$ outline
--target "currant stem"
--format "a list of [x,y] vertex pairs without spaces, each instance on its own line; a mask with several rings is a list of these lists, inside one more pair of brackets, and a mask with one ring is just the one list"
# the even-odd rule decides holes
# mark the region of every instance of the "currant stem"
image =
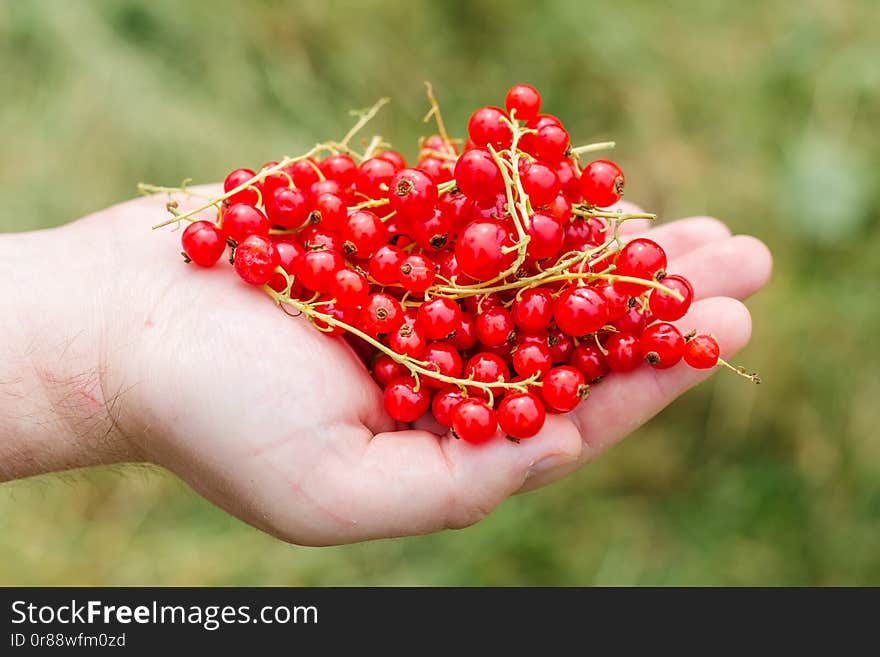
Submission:
[[607,141],[605,142],[601,142],[584,145],[570,149],[571,153],[576,156],[587,153],[616,148],[616,142],[612,141]]
[[757,373],[749,373],[743,366],[735,366],[723,359],[719,357],[718,364],[732,371],[738,375],[756,384],[761,384],[762,380]]

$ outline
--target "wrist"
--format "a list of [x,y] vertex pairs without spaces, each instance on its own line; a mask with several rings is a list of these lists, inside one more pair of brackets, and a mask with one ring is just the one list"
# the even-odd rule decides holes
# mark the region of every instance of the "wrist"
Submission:
[[88,235],[89,228],[78,223],[60,229],[0,236],[0,415],[0,480],[9,480],[53,471],[138,459],[137,453],[118,420],[123,400],[118,391],[108,389],[107,334],[105,312],[105,295],[100,276],[104,255]]

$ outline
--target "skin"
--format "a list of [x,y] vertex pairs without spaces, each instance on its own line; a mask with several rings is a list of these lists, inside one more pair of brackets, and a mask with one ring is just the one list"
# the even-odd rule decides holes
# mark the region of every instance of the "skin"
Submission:
[[[207,270],[185,265],[179,255],[179,233],[169,228],[151,233],[150,226],[165,218],[165,197],[156,196],[122,203],[55,230],[0,236],[0,477],[9,480],[89,465],[146,461],[170,469],[206,498],[245,521],[284,540],[305,545],[327,545],[466,527],[480,520],[510,495],[538,488],[570,474],[639,427],[684,392],[712,374],[682,365],[661,372],[645,367],[631,374],[610,376],[570,415],[550,415],[540,435],[517,444],[499,438],[479,447],[448,438],[430,419],[399,427],[383,411],[381,393],[347,344],[317,332],[306,320],[286,317],[261,293],[241,282],[223,265]],[[740,301],[760,289],[771,276],[771,257],[766,247],[753,237],[735,236],[716,219],[697,217],[650,228],[643,222],[627,222],[627,236],[643,234],[661,243],[670,257],[669,272],[685,275],[694,285],[697,301],[677,326],[715,334],[727,359],[750,340],[750,315]]]

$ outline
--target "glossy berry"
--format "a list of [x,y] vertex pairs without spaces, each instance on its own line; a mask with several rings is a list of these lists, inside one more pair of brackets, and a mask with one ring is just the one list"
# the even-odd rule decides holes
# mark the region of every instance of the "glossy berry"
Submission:
[[580,176],[572,160],[563,157],[556,165],[555,172],[560,183],[562,193],[572,202],[579,202],[583,199],[580,189]]
[[503,345],[511,340],[515,326],[510,312],[502,307],[494,307],[476,315],[476,330],[478,339],[484,346],[491,347]]
[[404,157],[398,151],[392,150],[385,150],[377,156],[392,163],[397,171],[406,167],[406,162]]
[[598,207],[608,207],[620,200],[624,193],[625,179],[624,174],[616,164],[607,160],[598,160],[590,163],[583,169],[580,180],[580,191],[585,202]]
[[621,289],[619,285],[609,281],[600,281],[594,288],[602,297],[605,300],[608,311],[608,322],[618,320],[624,316],[629,308],[628,304],[629,298],[627,294]]
[[386,293],[375,293],[370,296],[360,313],[360,324],[364,331],[374,337],[390,334],[401,326],[404,320],[404,313],[399,301]]
[[574,409],[582,399],[586,397],[589,392],[589,388],[586,384],[584,377],[579,370],[569,366],[561,366],[551,369],[543,380],[541,390],[542,397],[549,408],[558,412],[568,412]]
[[470,313],[466,312],[462,312],[460,325],[455,330],[450,340],[453,345],[462,352],[472,348],[477,344],[478,340],[476,332],[476,318]]
[[318,164],[310,158],[306,158],[292,163],[286,166],[284,170],[291,178],[296,187],[305,191],[310,190],[312,186],[320,180]]
[[[302,286],[300,282],[297,278],[296,264],[299,257],[303,254],[304,250],[296,243],[282,240],[275,242],[279,257],[279,266],[289,275],[294,277],[291,293],[293,295],[301,291]],[[284,276],[276,272],[270,280],[269,284],[275,291],[280,292],[284,291],[287,286],[287,282]]]
[[310,196],[316,197],[322,194],[327,193],[334,194],[338,196],[344,196],[344,191],[343,186],[335,180],[325,179],[314,182],[309,188]]
[[489,152],[485,149],[477,148],[465,153],[457,160],[454,171],[454,177],[460,190],[470,199],[477,201],[485,201],[493,199],[505,189],[501,172]]
[[317,196],[314,201],[312,210],[309,215],[309,221],[328,230],[340,230],[346,222],[347,216],[347,209],[345,201],[339,196],[331,193],[322,193]]
[[627,309],[623,316],[609,322],[611,326],[624,333],[630,333],[637,336],[641,335],[648,323],[648,318],[645,313],[640,312],[638,305]]
[[270,223],[264,214],[259,210],[248,204],[238,203],[225,210],[222,215],[222,224],[221,228],[225,236],[237,243],[244,241],[249,235],[257,235],[268,236],[270,228]]
[[[620,251],[615,261],[616,269],[614,273],[617,275],[651,280],[664,273],[667,265],[667,258],[664,250],[655,242],[646,238],[638,238],[627,243]],[[645,286],[634,283],[624,282],[619,282],[618,286],[625,292],[632,295],[639,294],[645,290]]]
[[396,353],[409,356],[415,359],[422,359],[427,346],[427,342],[423,334],[415,327],[408,323],[402,323],[398,329],[390,334],[388,340],[388,346]]
[[589,383],[596,383],[602,379],[609,371],[609,366],[603,353],[597,345],[593,342],[584,342],[574,347],[569,364],[579,370],[584,376],[585,380]]
[[[243,184],[256,175],[252,169],[240,168],[229,173],[224,181],[224,193],[227,193]],[[255,206],[258,202],[259,198],[258,188],[254,185],[250,185],[227,199],[228,206],[231,206],[239,203],[251,206]]]
[[187,258],[198,265],[204,267],[211,267],[220,259],[226,247],[226,241],[222,233],[213,223],[206,221],[197,221],[190,224],[184,231],[181,238],[182,249]]
[[548,345],[550,348],[554,364],[568,363],[574,348],[574,342],[572,338],[560,330],[559,327],[551,327],[548,333]]
[[386,354],[380,354],[376,359],[373,365],[372,370],[373,376],[377,383],[384,388],[392,381],[397,378],[407,376],[408,371],[406,367]]
[[389,191],[387,195],[391,208],[405,218],[412,221],[424,220],[432,215],[438,199],[438,193],[437,186],[430,176],[416,169],[404,169],[395,173],[389,182]]
[[540,128],[534,137],[533,146],[535,154],[538,158],[549,162],[558,162],[564,158],[569,146],[569,136],[566,130],[560,126],[551,124]]
[[235,271],[244,281],[253,285],[264,285],[273,277],[275,270],[279,265],[280,261],[276,246],[269,238],[261,235],[251,235],[238,245],[235,250],[234,265]]
[[564,194],[560,193],[551,202],[548,207],[548,214],[554,218],[563,228],[569,224],[573,218],[572,211],[572,203]]
[[720,349],[717,341],[714,337],[700,334],[692,338],[685,343],[684,359],[689,366],[698,369],[709,369],[714,367],[718,364],[720,357]]
[[344,268],[336,271],[330,291],[331,296],[336,299],[336,305],[345,308],[358,308],[367,302],[369,297],[369,284],[366,278],[360,273],[351,269]]
[[[264,202],[276,189],[290,187],[296,185],[291,185],[292,181],[292,177],[286,171],[282,170],[266,175],[259,184]],[[263,165],[260,170],[261,172],[267,169],[277,166],[279,162],[271,161]]]
[[338,154],[327,157],[318,164],[320,170],[327,179],[337,182],[342,188],[346,188],[354,184],[357,173],[357,166],[353,159],[349,156],[344,154]]
[[505,104],[507,110],[516,120],[523,121],[528,121],[536,117],[540,111],[541,101],[541,97],[538,91],[533,87],[527,84],[517,84],[510,88],[506,95]]
[[518,346],[514,352],[512,364],[515,372],[520,376],[527,378],[537,374],[542,375],[550,371],[553,364],[552,355],[548,346],[539,342],[530,342]]
[[346,255],[350,257],[364,260],[370,258],[377,249],[387,242],[387,231],[384,225],[377,215],[367,210],[361,210],[351,213],[342,231],[343,249]]
[[439,251],[448,245],[454,229],[450,217],[435,209],[428,218],[411,221],[410,235],[418,246],[429,251]]
[[412,254],[403,259],[399,267],[398,274],[398,280],[405,289],[415,294],[423,294],[434,282],[435,276],[434,263],[422,254]]
[[642,358],[650,365],[658,369],[665,369],[671,367],[680,361],[684,354],[685,342],[681,332],[671,324],[663,323],[658,323],[647,328],[639,338],[639,348]]
[[573,337],[577,337],[596,332],[604,326],[608,318],[608,311],[606,302],[600,294],[591,288],[585,287],[575,287],[562,292],[556,300],[554,308],[554,314],[557,325],[565,333]]
[[512,315],[515,325],[524,331],[537,331],[547,328],[552,318],[554,302],[550,290],[543,288],[532,288],[522,292],[511,306]]
[[605,357],[605,361],[610,369],[615,372],[628,372],[637,368],[642,363],[642,358],[639,347],[639,337],[630,333],[615,333],[610,336],[606,342],[605,347],[607,353]]
[[311,208],[309,198],[304,192],[297,188],[281,187],[275,189],[264,198],[266,215],[271,223],[289,229],[300,228],[308,219]]
[[530,238],[527,248],[527,258],[532,261],[538,261],[553,258],[558,255],[562,247],[564,239],[564,229],[555,218],[543,213],[534,213],[530,219],[530,224],[527,232]]
[[516,439],[524,439],[532,437],[537,434],[544,425],[546,414],[544,405],[538,397],[531,393],[514,393],[504,397],[498,407],[497,414],[497,421],[502,431],[509,436]]
[[652,290],[649,297],[649,306],[653,316],[657,319],[665,321],[674,321],[683,317],[689,309],[693,299],[693,288],[685,278],[677,275],[664,277],[661,282],[664,286],[676,291],[682,295],[682,300],[678,300],[673,296],[658,289]]
[[296,237],[304,249],[309,250],[333,250],[341,253],[341,237],[337,231],[328,230],[319,225],[309,226],[297,233]]
[[469,224],[459,235],[455,245],[455,256],[462,271],[475,280],[482,281],[491,279],[509,267],[515,258],[515,252],[503,253],[501,249],[506,249],[512,246],[513,242],[507,229],[502,223],[495,221],[476,221]]
[[[500,379],[505,381],[509,379],[509,371],[508,367],[502,359],[495,354],[484,351],[473,355],[467,362],[464,367],[463,376],[465,378],[473,377],[473,380],[479,382],[495,382]],[[483,393],[477,389],[468,389],[474,394],[482,395]]]
[[460,308],[454,300],[444,297],[437,297],[419,305],[417,324],[429,340],[444,340],[460,327],[462,320],[462,313]]
[[[432,342],[427,345],[422,358],[427,364],[428,369],[436,370],[440,375],[448,377],[460,378],[463,370],[463,364],[461,356],[456,348],[451,344],[447,342]],[[442,382],[426,376],[424,380],[425,385],[431,388],[435,388],[441,386]]]
[[430,396],[425,386],[421,386],[416,390],[417,384],[413,377],[407,375],[391,381],[385,389],[383,397],[385,410],[392,419],[401,422],[412,422],[418,419],[426,413],[430,404]]
[[336,272],[343,268],[344,262],[340,254],[332,250],[311,250],[303,253],[294,265],[300,282],[309,290],[324,293],[329,293],[334,282]]
[[461,401],[452,412],[452,431],[455,436],[469,443],[476,444],[484,443],[493,438],[497,430],[497,419],[495,411],[483,400],[472,398],[468,398]]
[[463,399],[461,390],[458,386],[452,385],[445,385],[434,393],[431,403],[431,408],[432,414],[437,422],[442,426],[449,428],[452,426],[452,413],[456,407]]
[[492,145],[496,150],[505,148],[510,145],[512,134],[509,125],[505,122],[507,117],[502,109],[495,107],[483,107],[475,111],[471,116],[468,123],[468,134],[471,140],[478,146]]
[[399,274],[399,267],[407,255],[399,248],[392,245],[384,245],[377,250],[370,259],[368,267],[370,276],[377,282],[382,285],[390,285],[397,282]]
[[387,196],[390,182],[397,170],[394,164],[389,160],[379,157],[375,157],[366,160],[358,167],[355,179],[355,189],[359,194],[368,199],[379,199]]
[[525,165],[520,174],[520,179],[524,190],[533,208],[549,205],[561,191],[560,183],[554,170],[540,162],[534,161]]

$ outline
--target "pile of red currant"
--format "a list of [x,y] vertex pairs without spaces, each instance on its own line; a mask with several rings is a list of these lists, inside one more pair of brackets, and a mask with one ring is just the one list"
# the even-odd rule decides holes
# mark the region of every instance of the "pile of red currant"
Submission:
[[[223,194],[184,215],[169,201],[172,217],[161,225],[190,220],[181,238],[184,258],[206,268],[216,264],[228,249],[235,272],[244,282],[260,287],[282,307],[308,319],[319,330],[348,339],[384,391],[385,409],[394,420],[411,423],[430,411],[438,423],[466,442],[480,443],[501,435],[517,440],[535,436],[545,422],[545,412],[570,413],[604,377],[646,366],[664,370],[683,360],[693,368],[731,367],[719,357],[719,345],[711,335],[682,334],[671,322],[685,316],[695,293],[686,278],[668,273],[664,249],[649,239],[622,240],[617,229],[628,219],[654,216],[614,209],[624,192],[625,175],[615,163],[603,159],[581,163],[584,154],[614,145],[606,143],[573,148],[563,124],[556,116],[541,113],[541,97],[533,87],[520,83],[507,92],[505,107],[481,107],[469,118],[466,142],[449,138],[430,88],[428,95],[439,133],[423,140],[415,167],[377,136],[356,150],[349,143],[382,104],[368,110],[344,139],[319,145],[303,156],[267,163],[258,171],[240,167],[226,176]],[[216,208],[216,221],[194,220],[197,213]]]

